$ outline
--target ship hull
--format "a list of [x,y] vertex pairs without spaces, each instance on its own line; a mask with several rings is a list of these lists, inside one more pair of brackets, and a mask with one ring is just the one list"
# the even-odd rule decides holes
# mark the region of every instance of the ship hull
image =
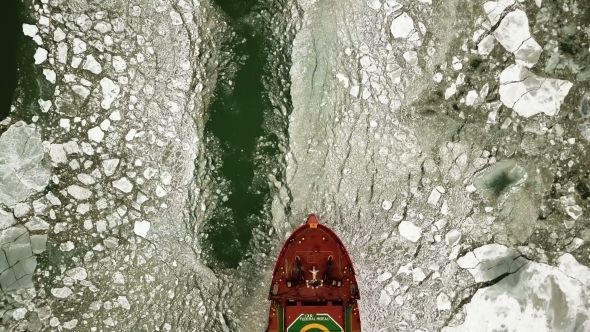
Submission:
[[331,229],[319,223],[316,217],[312,214],[308,218],[306,223],[294,231],[285,242],[278,256],[273,272],[269,295],[270,304],[268,332],[361,332],[360,315],[357,302],[360,298],[355,271],[349,255],[343,243]]

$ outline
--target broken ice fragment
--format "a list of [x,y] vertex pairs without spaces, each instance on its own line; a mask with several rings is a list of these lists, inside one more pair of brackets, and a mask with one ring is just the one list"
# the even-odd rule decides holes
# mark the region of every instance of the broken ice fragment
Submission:
[[65,298],[69,297],[72,293],[72,292],[68,287],[64,287],[62,288],[55,288],[51,289],[51,292],[54,297],[61,298]]
[[35,25],[23,24],[22,29],[25,36],[33,37],[38,33],[38,29]]
[[156,188],[155,192],[157,197],[162,197],[166,195],[167,193],[165,189],[164,189],[159,185],[157,185]]
[[516,10],[506,15],[500,24],[498,28],[494,31],[494,35],[498,42],[503,45],[506,50],[515,54],[516,64],[520,64],[530,68],[538,62],[542,49],[538,43],[533,39],[530,33],[528,19],[525,13],[521,10]]
[[73,50],[74,54],[79,54],[85,52],[87,48],[85,42],[78,38],[74,38],[73,43]]
[[112,182],[112,185],[116,188],[123,192],[127,193],[131,192],[133,188],[133,184],[125,177],[123,177],[119,179]]
[[515,2],[515,0],[501,0],[497,1],[489,1],[483,4],[485,13],[488,15],[488,18],[492,25],[495,25],[500,19],[502,14],[507,7],[513,5]]
[[146,237],[151,225],[149,221],[136,221],[134,225],[134,233],[139,236],[144,237]]
[[392,299],[391,298],[388,293],[384,290],[381,290],[379,301],[379,305],[384,306],[386,306],[390,304]]
[[387,280],[391,278],[392,276],[393,275],[389,272],[384,272],[384,273],[379,276],[378,276],[377,280],[378,282],[382,282]]
[[120,56],[114,56],[112,59],[113,68],[114,68],[116,72],[123,72],[127,67],[125,60]]
[[77,185],[70,185],[67,189],[68,194],[78,200],[84,200],[90,198],[92,195],[92,191],[89,190],[85,188],[81,187]]
[[441,192],[439,189],[439,188],[443,189],[441,188],[443,187],[438,187],[433,189],[427,201],[427,203],[432,205],[435,206],[436,206],[438,202],[442,195],[442,192],[444,192],[444,188]]
[[570,206],[566,207],[566,211],[567,213],[572,219],[576,220],[582,215],[583,211],[581,207],[577,205],[572,205],[574,206]]
[[452,230],[445,235],[445,239],[446,243],[450,246],[454,246],[458,244],[460,240],[461,236],[461,232],[457,231],[459,230],[453,229],[455,230]]
[[408,221],[402,221],[399,225],[398,230],[399,228],[400,235],[406,239],[412,242],[417,242],[421,237],[421,228],[417,226],[415,226],[412,222]]
[[411,42],[419,41],[419,37],[416,31],[415,31],[413,19],[406,13],[402,13],[402,14],[394,19],[391,24],[390,29],[391,34],[395,38],[402,38],[406,39]]
[[101,142],[104,137],[104,132],[100,129],[101,128],[97,126],[88,130],[87,134],[89,139],[98,143]]
[[495,45],[494,43],[495,39],[493,35],[487,35],[487,36],[483,38],[480,42],[477,47],[478,51],[479,54],[484,56],[489,55],[492,51]]
[[448,296],[444,293],[440,293],[437,297],[437,308],[439,311],[446,310],[450,310],[451,308],[451,302]]
[[120,92],[120,87],[111,80],[105,77],[100,81],[100,85],[102,89],[103,95],[103,99],[101,102],[101,107],[104,109],[109,109],[114,100],[117,98]]
[[524,117],[530,117],[539,113],[544,113],[550,116],[555,116],[559,111],[560,107],[573,84],[568,81],[556,79],[542,78],[535,75],[523,66],[517,64],[507,67],[500,75],[500,89],[499,87],[500,98],[503,104],[508,107],[513,108],[515,112]]
[[[0,209],[0,231],[8,228],[15,224],[16,222],[12,214],[2,209]],[[1,269],[0,269],[1,272],[3,270]]]
[[391,209],[393,204],[392,203],[391,201],[385,200],[382,202],[382,206],[383,210],[387,211]]
[[48,51],[44,49],[39,47],[36,51],[34,55],[34,63],[37,65],[41,64],[47,60],[48,52]]
[[0,137],[0,179],[0,202],[10,207],[23,200],[34,192],[38,192],[44,189],[49,180],[50,174],[41,164],[44,154],[41,138],[34,125],[26,125],[23,121],[19,121],[7,129]]
[[426,275],[425,274],[421,268],[416,268],[412,270],[412,277],[414,282],[421,282],[426,279]]
[[54,41],[59,43],[60,42],[66,38],[66,35],[61,28],[58,27],[54,32],[53,39]]
[[515,272],[529,261],[523,257],[515,250],[511,249],[499,244],[489,244],[478,248],[473,251],[468,253],[457,260],[457,264],[462,268],[467,269],[472,275],[476,282],[485,282],[493,280],[505,274]]
[[95,74],[99,74],[103,71],[101,66],[92,55],[87,55],[83,67],[83,69]]
[[65,274],[75,280],[85,280],[87,277],[87,272],[84,268],[80,267],[76,267],[66,271],[66,273]]
[[106,176],[108,177],[113,175],[114,174],[119,163],[119,159],[107,159],[109,160],[104,160],[102,163],[103,170]]

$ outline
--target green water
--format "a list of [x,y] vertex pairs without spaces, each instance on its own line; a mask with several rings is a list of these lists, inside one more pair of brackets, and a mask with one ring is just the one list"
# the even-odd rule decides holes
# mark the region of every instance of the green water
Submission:
[[2,45],[2,50],[0,53],[0,72],[2,76],[0,80],[0,120],[6,118],[9,114],[14,92],[17,85],[17,47],[22,37],[21,23],[19,18],[20,4],[19,0],[2,0],[0,3],[0,45]]
[[[272,106],[267,96],[263,82],[271,73],[264,72],[269,59],[265,49],[269,46],[265,34],[257,29],[248,18],[257,10],[257,1],[233,1],[217,0],[215,2],[219,9],[226,14],[226,18],[236,35],[222,46],[232,55],[226,67],[219,68],[221,74],[215,90],[215,98],[208,110],[208,118],[205,128],[205,136],[214,140],[210,147],[218,166],[213,177],[223,179],[218,185],[226,199],[217,206],[213,218],[206,223],[205,230],[206,237],[203,241],[205,252],[209,257],[208,265],[213,267],[234,268],[252,253],[253,231],[262,234],[267,233],[269,213],[268,208],[272,196],[266,179],[266,165],[269,160],[275,159],[279,152],[276,135],[265,130],[264,125]],[[259,242],[257,250],[261,247]],[[256,241],[261,241],[259,236]]]

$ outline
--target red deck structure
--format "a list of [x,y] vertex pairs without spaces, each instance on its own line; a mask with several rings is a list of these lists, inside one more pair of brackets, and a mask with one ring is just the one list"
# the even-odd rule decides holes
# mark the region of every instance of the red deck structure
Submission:
[[342,242],[334,232],[324,225],[320,224],[314,214],[310,214],[306,223],[295,230],[282,247],[273,271],[273,277],[268,298],[271,302],[268,332],[361,332],[361,327],[357,302],[360,296],[352,262]]

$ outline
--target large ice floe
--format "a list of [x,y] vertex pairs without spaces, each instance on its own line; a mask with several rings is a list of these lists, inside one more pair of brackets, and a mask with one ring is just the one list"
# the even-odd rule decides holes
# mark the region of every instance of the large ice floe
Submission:
[[555,116],[559,111],[562,104],[573,84],[569,81],[539,77],[530,72],[527,68],[522,65],[517,64],[510,66],[503,71],[500,76],[500,89],[499,89],[501,101],[508,107],[512,108],[520,115],[524,117],[529,117],[541,113],[551,116]]

